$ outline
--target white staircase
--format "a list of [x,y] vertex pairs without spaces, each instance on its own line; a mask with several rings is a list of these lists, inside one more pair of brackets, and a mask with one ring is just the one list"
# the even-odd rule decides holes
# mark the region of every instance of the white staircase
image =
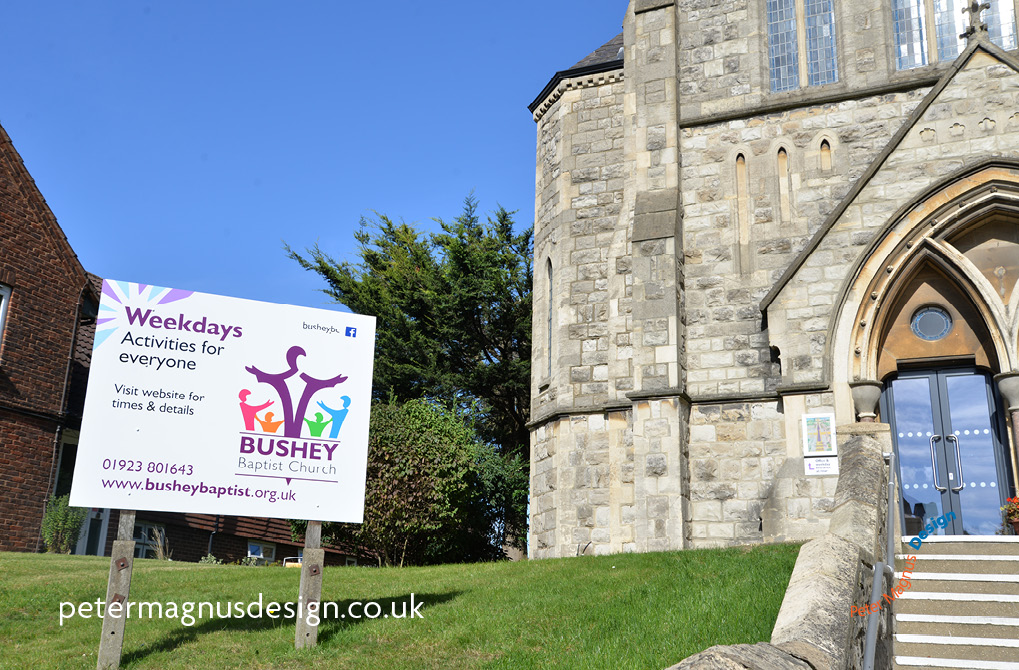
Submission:
[[893,668],[991,670],[1019,670],[1019,536],[939,536],[926,539],[919,551],[904,542],[896,561],[897,570],[895,585],[900,581],[905,558],[911,555],[917,558],[911,577],[912,587],[893,603],[894,623]]

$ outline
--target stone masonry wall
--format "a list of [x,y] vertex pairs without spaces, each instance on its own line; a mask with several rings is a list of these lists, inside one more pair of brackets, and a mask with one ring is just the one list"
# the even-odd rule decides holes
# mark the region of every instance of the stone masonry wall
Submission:
[[680,36],[678,80],[681,99],[681,119],[705,118],[713,115],[746,113],[748,117],[763,105],[789,104],[807,106],[835,95],[847,95],[873,88],[899,85],[912,79],[935,76],[949,64],[940,63],[902,72],[896,71],[892,48],[885,49],[882,45],[893,44],[891,5],[880,0],[834,3],[838,81],[824,86],[806,86],[802,76],[799,90],[771,93],[768,67],[767,18],[765,3],[746,0],[679,0],[678,5]]
[[[571,87],[538,119],[538,156],[536,178],[535,267],[535,332],[532,365],[532,418],[539,419],[569,408],[600,405],[617,396],[615,379],[632,379],[627,338],[616,340],[612,334],[628,331],[630,283],[626,237],[617,230],[622,201],[623,175],[622,84],[611,71],[592,81],[568,82]],[[549,288],[546,263],[552,261],[553,330],[552,335],[552,374],[548,375],[547,320]],[[618,343],[621,349],[609,353]],[[629,390],[626,382],[619,390]]]
[[[831,276],[840,275],[857,255],[833,249],[825,254],[812,278],[814,292],[790,311],[810,344],[804,352],[771,351],[768,334],[762,331],[760,302],[825,219],[902,124],[928,89],[919,90],[822,105],[682,130],[681,144],[683,155],[684,244],[686,257],[686,306],[688,364],[687,387],[691,397],[750,396],[773,392],[782,381],[803,380],[796,372],[813,367],[814,359],[824,353],[826,320],[811,320],[815,311],[829,309],[838,285]],[[741,153],[745,157],[748,179],[749,235],[741,240],[736,160]],[[788,156],[787,206],[784,214],[777,155],[781,147]],[[819,153],[821,141],[827,141],[831,149],[831,170],[822,170]],[[741,269],[740,253],[750,255]]]
[[779,401],[750,403],[696,404],[691,408],[690,427],[690,457],[691,461],[690,492],[692,513],[691,526],[691,539],[693,547],[722,546],[762,541],[761,516],[762,508],[770,493],[772,482],[786,455],[785,433]]
[[833,318],[833,304],[843,286],[853,261],[861,256],[874,237],[900,207],[963,168],[995,156],[1019,159],[1019,72],[979,49],[930,105],[795,274],[768,309],[773,340],[781,344],[784,357],[791,357],[795,365],[786,373],[790,382],[819,382],[831,355],[848,358],[847,352],[831,352],[823,338]]

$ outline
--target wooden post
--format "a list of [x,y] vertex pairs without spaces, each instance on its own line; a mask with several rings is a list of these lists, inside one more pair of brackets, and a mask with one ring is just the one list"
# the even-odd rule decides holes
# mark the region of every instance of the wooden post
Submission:
[[[116,670],[120,665],[127,614],[127,605],[132,575],[135,544],[133,537],[136,513],[134,510],[120,510],[117,539],[113,543],[106,601],[97,665],[97,670]],[[111,603],[119,603],[120,610],[115,615],[111,611]]]
[[[309,521],[307,525],[301,569],[298,615],[295,634],[295,649],[317,646],[317,626],[321,612],[320,606],[323,568],[324,564],[324,551],[321,547],[321,521]],[[316,615],[316,625],[309,624],[307,615],[310,611]]]

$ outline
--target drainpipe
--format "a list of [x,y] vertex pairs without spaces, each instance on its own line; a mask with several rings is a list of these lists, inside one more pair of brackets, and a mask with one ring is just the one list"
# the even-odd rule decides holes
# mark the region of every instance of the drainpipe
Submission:
[[207,555],[212,554],[212,549],[214,536],[217,534],[220,523],[220,515],[217,513],[214,529],[211,531],[209,539],[207,551]]

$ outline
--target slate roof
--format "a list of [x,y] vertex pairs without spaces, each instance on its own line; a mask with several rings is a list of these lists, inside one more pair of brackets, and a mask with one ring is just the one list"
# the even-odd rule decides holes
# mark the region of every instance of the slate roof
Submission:
[[607,71],[622,68],[624,63],[623,46],[623,34],[620,33],[570,68],[556,72],[548,83],[537,97],[528,107],[532,113],[555,88],[561,80],[574,76]]
[[571,70],[598,64],[609,63],[615,61],[619,61],[622,65],[623,57],[623,33],[620,33],[614,37],[596,50],[570,68]]

